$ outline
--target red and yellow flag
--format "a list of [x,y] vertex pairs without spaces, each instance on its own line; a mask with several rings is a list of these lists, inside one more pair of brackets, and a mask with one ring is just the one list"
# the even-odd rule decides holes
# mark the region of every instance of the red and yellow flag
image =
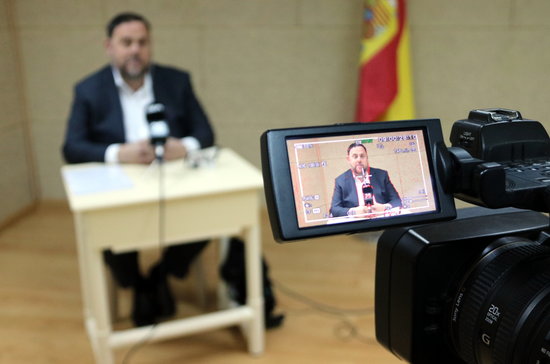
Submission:
[[360,122],[407,119],[414,118],[414,109],[409,48],[409,34],[407,25],[405,0],[364,0],[364,29],[360,65],[360,73],[356,120]]

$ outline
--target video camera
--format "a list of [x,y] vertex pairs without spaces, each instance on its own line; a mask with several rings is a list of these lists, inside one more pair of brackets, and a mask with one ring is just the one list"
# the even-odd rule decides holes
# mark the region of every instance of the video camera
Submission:
[[[550,364],[550,238],[548,217],[540,212],[548,212],[550,207],[550,138],[540,122],[523,118],[518,111],[503,109],[478,109],[470,112],[467,119],[455,122],[451,132],[451,148],[444,145],[439,119],[429,119],[269,130],[261,136],[262,166],[268,210],[274,237],[278,242],[337,234],[385,229],[378,241],[376,267],[375,304],[376,335],[379,342],[400,358],[413,363],[518,363]],[[453,197],[482,206],[456,211]],[[368,200],[365,191],[365,185],[369,185]]]

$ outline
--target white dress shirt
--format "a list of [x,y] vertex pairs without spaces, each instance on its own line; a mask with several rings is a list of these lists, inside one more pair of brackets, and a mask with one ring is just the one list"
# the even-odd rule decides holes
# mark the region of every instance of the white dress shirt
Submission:
[[[116,67],[112,67],[113,75],[120,99],[122,109],[125,138],[127,144],[149,139],[150,135],[148,123],[146,119],[146,107],[154,102],[153,84],[151,74],[148,72],[144,77],[144,83],[140,88],[134,91],[123,79],[119,71]],[[110,163],[119,163],[118,154],[121,144],[110,144],[105,153],[105,162]],[[180,140],[188,152],[200,149],[200,143],[195,137],[185,137]]]

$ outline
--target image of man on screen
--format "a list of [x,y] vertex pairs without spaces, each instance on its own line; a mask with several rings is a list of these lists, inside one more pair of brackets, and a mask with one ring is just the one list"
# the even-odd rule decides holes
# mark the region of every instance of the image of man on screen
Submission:
[[360,143],[352,143],[347,150],[347,160],[350,166],[350,169],[338,176],[335,181],[335,185],[330,212],[333,217],[349,216],[364,217],[371,217],[382,216],[388,211],[398,211],[402,204],[399,194],[391,182],[387,171],[369,166],[366,146]]

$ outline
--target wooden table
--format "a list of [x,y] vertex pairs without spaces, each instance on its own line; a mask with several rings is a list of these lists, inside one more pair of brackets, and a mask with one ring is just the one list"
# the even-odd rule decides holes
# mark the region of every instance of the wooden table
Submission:
[[[148,335],[152,341],[240,324],[247,340],[249,353],[261,354],[264,349],[263,301],[261,271],[261,250],[259,224],[259,192],[263,186],[261,174],[256,168],[229,149],[222,149],[219,153],[214,166],[192,168],[181,161],[165,162],[161,170],[159,165],[146,166],[132,165],[111,166],[100,163],[90,163],[62,166],[62,174],[71,209],[74,216],[86,327],[97,363],[113,364],[113,349],[133,345]],[[136,250],[204,239],[225,237],[239,234],[244,238],[248,298],[245,305],[187,318],[158,324],[152,331],[150,326],[114,331],[111,322],[107,284],[102,254],[103,249],[111,249],[116,252]],[[160,180],[163,187],[163,204],[159,203]],[[87,185],[91,179],[93,188],[78,188]],[[160,224],[159,215],[164,223]]]

